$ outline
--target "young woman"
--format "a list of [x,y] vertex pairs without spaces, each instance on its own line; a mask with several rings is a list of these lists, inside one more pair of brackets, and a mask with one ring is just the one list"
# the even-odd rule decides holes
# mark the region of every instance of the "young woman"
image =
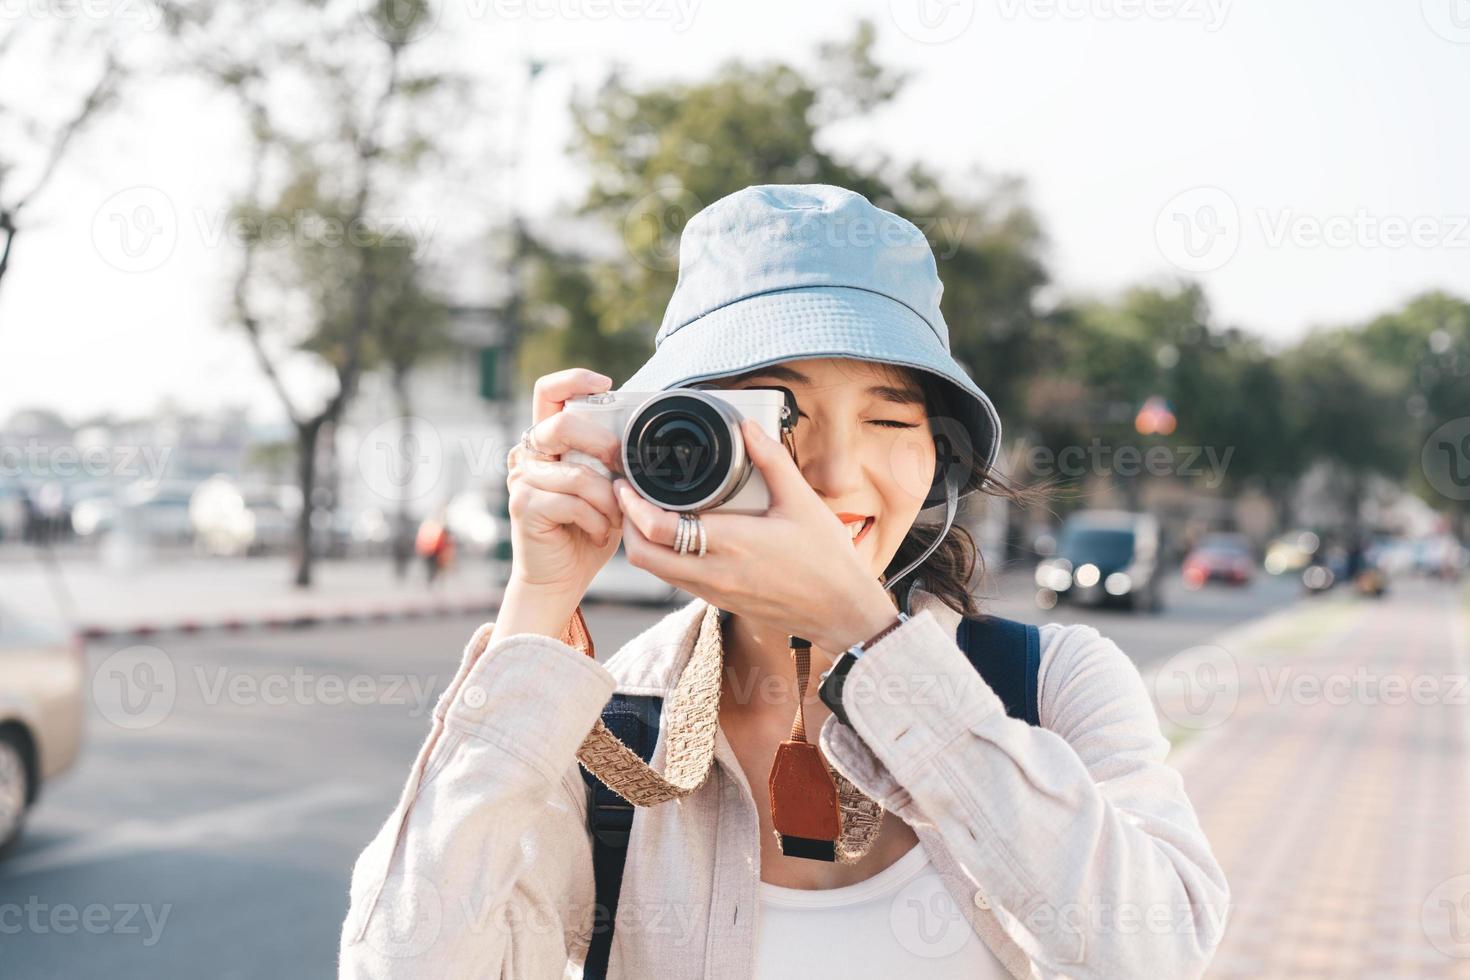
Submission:
[[[952,521],[958,496],[1006,490],[993,471],[1001,430],[992,404],[950,355],[934,256],[915,226],[840,187],[762,184],[722,199],[692,218],[681,240],[680,278],[650,360],[622,389],[641,393],[690,386],[783,388],[799,410],[784,445],[746,419],[739,436],[772,497],[765,515],[703,513],[694,521],[647,501],[622,478],[619,436],[562,407],[572,397],[609,390],[611,379],[577,367],[538,380],[531,426],[508,458],[514,565],[499,616],[472,637],[397,806],[355,865],[340,957],[343,977],[575,977],[607,914],[596,906],[583,764],[636,803],[606,977],[1193,977],[1202,973],[1223,933],[1230,891],[1174,769],[1137,670],[1116,645],[1089,626],[1042,626],[1036,726],[1012,717],[955,643],[960,617],[980,615],[969,592],[976,546]],[[577,607],[589,583],[622,542],[632,563],[697,596],[599,664]],[[646,766],[614,741],[598,718],[613,693],[660,697],[661,739]],[[841,794],[841,832],[816,861],[779,825],[795,811],[821,814],[827,777]],[[815,731],[822,769],[785,768],[783,753]],[[818,679],[844,656],[846,684],[835,693]],[[561,458],[573,451],[597,457],[614,477]],[[916,520],[930,504],[945,509],[939,525]]]

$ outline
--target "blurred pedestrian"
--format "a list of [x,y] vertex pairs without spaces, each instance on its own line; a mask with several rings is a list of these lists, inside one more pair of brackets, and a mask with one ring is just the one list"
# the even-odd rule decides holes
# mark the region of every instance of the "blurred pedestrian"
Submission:
[[452,564],[454,547],[451,533],[441,517],[429,517],[421,523],[416,538],[415,551],[425,562],[427,582],[431,587],[438,576]]

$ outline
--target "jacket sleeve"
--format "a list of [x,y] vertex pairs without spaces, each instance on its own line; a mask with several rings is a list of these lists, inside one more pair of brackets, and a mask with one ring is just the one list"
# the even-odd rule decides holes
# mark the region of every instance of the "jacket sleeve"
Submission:
[[487,648],[494,623],[486,623],[471,638],[458,672],[435,706],[431,729],[412,767],[397,806],[355,863],[339,949],[339,976],[349,980],[464,977],[487,978],[557,977],[584,954],[593,923],[593,879],[583,783],[577,770],[576,752],[614,690],[614,677],[601,665],[558,639],[529,633],[506,636]]
[[1138,670],[1116,645],[1089,626],[1049,627],[1040,670],[1041,728],[1013,718],[928,609],[876,643],[850,672],[844,694],[851,729],[831,717],[822,727],[821,744],[836,768],[888,809],[910,811],[934,826],[1008,934],[1046,976],[1106,978],[1198,977],[1223,936],[1229,905],[1229,886],[1202,830],[1178,772],[1164,761],[1169,748]]

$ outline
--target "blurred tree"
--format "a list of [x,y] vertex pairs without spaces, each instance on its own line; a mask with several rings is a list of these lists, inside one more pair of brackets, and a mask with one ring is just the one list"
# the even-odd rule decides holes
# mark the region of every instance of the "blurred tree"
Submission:
[[[1055,346],[1056,375],[1034,377],[1027,392],[1036,440],[1058,454],[1066,446],[1087,446],[1095,439],[1114,451],[1126,445],[1145,453],[1153,445],[1169,446],[1180,469],[1173,476],[1192,479],[1222,466],[1227,492],[1252,484],[1282,501],[1306,464],[1297,445],[1298,428],[1288,409],[1285,390],[1273,357],[1259,341],[1240,330],[1215,326],[1204,290],[1193,281],[1168,284],[1132,287],[1116,300],[1073,301],[1050,313],[1048,340]],[[1139,433],[1134,417],[1149,398],[1160,397],[1171,407],[1175,428],[1163,433]],[[1115,474],[1131,506],[1138,507],[1142,472]]]
[[1045,281],[1037,222],[1019,200],[1019,184],[1001,181],[994,196],[962,197],[941,191],[939,179],[917,164],[901,170],[882,153],[857,165],[822,149],[822,127],[886,106],[900,93],[907,78],[874,59],[875,28],[861,20],[848,39],[820,45],[810,71],[779,63],[725,62],[704,80],[637,87],[616,70],[591,97],[573,101],[574,149],[589,166],[593,183],[579,211],[608,230],[613,244],[601,253],[574,255],[540,242],[531,261],[543,271],[528,274],[527,319],[542,331],[529,341],[518,379],[524,387],[551,367],[579,363],[596,351],[600,371],[626,377],[645,361],[677,277],[679,236],[687,220],[701,208],[734,191],[759,183],[829,183],[847,187],[914,221],[930,238],[946,285],[944,308],[956,352],[1005,393],[1033,362],[1028,350],[1034,293]]
[[961,184],[968,189],[964,195],[943,188],[935,176],[917,167],[910,169],[901,184],[899,212],[917,223],[929,239],[944,288],[940,307],[950,332],[951,352],[996,405],[1006,423],[1022,433],[1027,425],[1025,389],[1029,382],[1048,373],[1057,344],[1051,322],[1039,315],[1036,298],[1051,282],[1042,257],[1046,241],[1038,219],[1024,199],[1025,185],[1018,179],[987,180],[983,173],[973,172]]
[[1397,370],[1373,360],[1352,332],[1316,330],[1281,357],[1291,411],[1298,423],[1297,446],[1307,460],[1325,460],[1342,472],[1341,503],[1350,535],[1356,535],[1366,476],[1373,473],[1401,481],[1411,454],[1402,420],[1402,380]]
[[[233,290],[232,307],[298,436],[298,478],[304,504],[297,529],[295,583],[303,588],[311,583],[316,505],[318,440],[338,422],[363,373],[379,360],[406,368],[439,343],[432,330],[424,331],[424,346],[411,351],[413,326],[395,319],[422,314],[429,294],[419,285],[412,235],[395,224],[432,157],[437,135],[450,131],[468,90],[467,80],[443,70],[431,49],[408,47],[432,27],[434,13],[425,0],[296,0],[265,15],[248,5],[219,0],[203,4],[165,3],[166,22],[181,44],[185,62],[236,97],[249,127],[250,155],[247,182],[231,214],[243,250]],[[282,370],[287,361],[304,353],[314,355],[321,391],[299,398],[288,390]]]
[[[364,342],[363,365],[385,371],[394,394],[399,425],[399,459],[406,467],[399,475],[403,492],[397,501],[393,535],[394,571],[400,579],[406,577],[412,557],[416,530],[410,508],[413,472],[419,458],[414,430],[415,411],[409,381],[414,371],[424,363],[457,351],[449,332],[449,306],[428,284],[428,271],[421,260],[419,242],[391,232],[375,233],[364,254],[375,284],[372,313]],[[348,294],[339,290],[324,297],[321,329],[305,348],[326,357],[352,331],[355,313]],[[342,251],[326,252],[316,250],[318,256],[340,256]],[[330,278],[325,269],[321,278]]]
[[[0,156],[0,285],[10,268],[17,236],[24,226],[23,216],[51,182],[80,134],[115,102],[127,73],[119,54],[120,35],[107,24],[59,14],[53,17],[5,15],[6,25],[0,33]],[[50,98],[35,97],[43,90]]]
[[970,174],[960,195],[921,164],[899,166],[881,151],[868,151],[858,163],[826,150],[825,130],[847,119],[884,109],[901,93],[908,76],[876,61],[873,23],[861,20],[846,39],[820,44],[809,70],[778,63],[725,62],[703,80],[636,87],[616,69],[596,92],[573,103],[574,149],[589,167],[593,183],[578,213],[608,232],[608,247],[575,254],[540,241],[529,256],[525,316],[531,329],[518,370],[518,384],[527,388],[539,374],[572,364],[591,363],[616,378],[631,375],[646,359],[677,279],[679,237],[690,216],[721,197],[751,185],[766,183],[827,183],[843,186],[914,222],[931,242],[945,289],[942,305],[954,352],[1010,419],[1026,377],[1041,367],[1046,346],[1037,327],[1035,295],[1047,282],[1039,223],[1022,200],[1022,184]]
[[1442,292],[1429,292],[1410,299],[1402,309],[1379,315],[1353,334],[1355,341],[1372,361],[1394,372],[1401,383],[1401,404],[1388,420],[1408,434],[1411,453],[1407,481],[1427,502],[1453,515],[1461,539],[1470,539],[1470,502],[1446,496],[1430,483],[1418,456],[1426,440],[1440,426],[1470,414],[1470,301]]

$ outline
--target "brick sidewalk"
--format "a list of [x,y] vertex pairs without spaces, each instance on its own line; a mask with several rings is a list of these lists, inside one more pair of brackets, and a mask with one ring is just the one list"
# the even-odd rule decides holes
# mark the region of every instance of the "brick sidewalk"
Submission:
[[1380,601],[1333,594],[1301,605],[1267,625],[1172,658],[1154,676],[1161,719],[1187,733],[1174,757],[1232,887],[1229,928],[1208,977],[1373,978],[1470,977],[1470,705],[1467,606],[1463,589],[1406,580]]

